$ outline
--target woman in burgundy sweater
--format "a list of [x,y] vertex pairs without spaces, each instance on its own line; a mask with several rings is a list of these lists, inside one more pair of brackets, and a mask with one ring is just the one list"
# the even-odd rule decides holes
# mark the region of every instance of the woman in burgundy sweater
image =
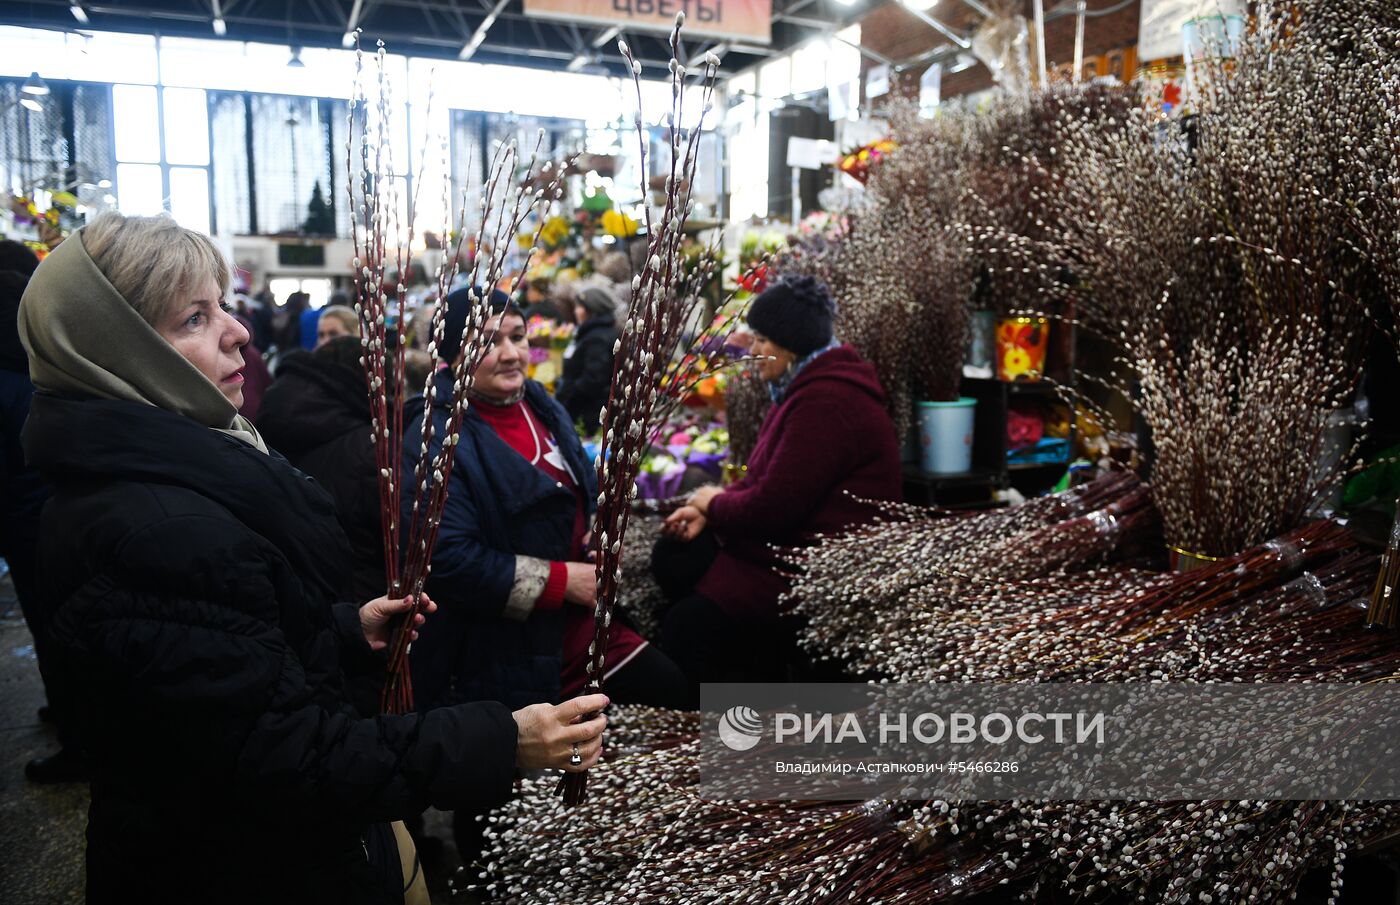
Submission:
[[837,531],[874,517],[875,509],[859,500],[901,500],[900,450],[875,370],[850,346],[836,342],[831,329],[835,305],[823,283],[804,276],[772,285],[753,301],[747,320],[755,336],[754,355],[769,357],[758,364],[775,401],[762,426],[744,478],[726,488],[702,486],[666,521],[666,534],[654,553],[653,569],[663,589],[675,602],[663,619],[663,647],[694,681],[782,680],[795,629],[792,619],[780,615],[777,599],[788,589],[773,548],[803,545],[815,534]]

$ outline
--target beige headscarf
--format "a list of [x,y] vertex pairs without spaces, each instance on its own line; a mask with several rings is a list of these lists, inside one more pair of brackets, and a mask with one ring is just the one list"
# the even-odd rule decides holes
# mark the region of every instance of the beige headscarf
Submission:
[[48,255],[32,276],[21,300],[18,317],[19,335],[29,355],[30,377],[40,391],[140,402],[178,414],[239,439],[266,453],[268,448],[250,421],[239,415],[231,401],[217,387],[158,334],[116,290],[86,252],[80,229]]

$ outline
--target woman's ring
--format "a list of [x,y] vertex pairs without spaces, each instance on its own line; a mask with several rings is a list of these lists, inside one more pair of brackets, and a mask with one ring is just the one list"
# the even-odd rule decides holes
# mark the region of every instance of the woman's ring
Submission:
[[572,747],[572,751],[569,762],[571,766],[581,766],[582,762],[582,758],[579,752],[578,744],[574,744]]

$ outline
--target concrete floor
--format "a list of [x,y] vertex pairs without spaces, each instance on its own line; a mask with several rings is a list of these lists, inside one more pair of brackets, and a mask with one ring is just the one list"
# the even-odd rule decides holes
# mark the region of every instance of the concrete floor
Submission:
[[[33,758],[50,753],[58,748],[53,728],[40,722],[36,712],[45,700],[30,637],[6,573],[0,580],[0,905],[61,905],[84,902],[84,855],[88,792],[86,784],[37,786],[24,779],[24,765]],[[460,863],[451,840],[450,815],[431,811],[424,817],[427,832],[445,842],[425,866],[434,905],[470,903],[475,900],[465,896],[450,897],[447,880]]]
[[36,710],[45,702],[32,646],[8,577],[0,582],[0,903],[11,905],[52,905],[56,903],[81,903],[84,898],[84,836],[88,803],[87,785],[35,786],[24,779],[25,762],[56,750],[57,745],[52,728],[39,722]]

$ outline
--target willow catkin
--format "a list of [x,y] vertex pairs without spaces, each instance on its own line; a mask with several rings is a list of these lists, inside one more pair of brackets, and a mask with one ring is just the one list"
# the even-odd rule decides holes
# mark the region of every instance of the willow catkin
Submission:
[[[485,888],[509,902],[597,902],[796,903],[961,901],[989,895],[1035,901],[1043,896],[1093,900],[1109,893],[1152,902],[1275,902],[1289,899],[1308,870],[1329,870],[1332,897],[1340,891],[1347,853],[1400,827],[1391,802],[1241,801],[897,801],[893,802],[707,801],[698,797],[698,734],[714,729],[700,724],[678,734],[673,718],[625,709],[629,749],[596,770],[598,783],[627,791],[627,797],[602,795],[567,813],[536,786],[492,817]],[[923,671],[900,679],[1254,682],[1366,682],[1398,674],[1400,653],[1383,633],[1365,631],[1357,601],[1376,562],[1341,525],[1322,521],[1203,570],[1138,581],[1116,568],[1090,569],[1041,586],[1029,574],[970,584],[979,598],[965,608],[952,601],[929,632],[958,632],[955,643],[940,644],[936,633],[901,640],[935,651]],[[660,742],[652,751],[634,746],[637,735]],[[1057,523],[1072,534],[1078,518]],[[635,726],[655,719],[654,733]],[[988,606],[1001,618],[981,618]]]
[[[434,364],[423,387],[412,386],[405,363],[406,343],[393,341],[391,324],[405,324],[406,287],[401,277],[413,263],[416,198],[400,198],[389,133],[393,100],[385,66],[385,43],[377,42],[372,91],[365,86],[366,72],[356,32],[355,79],[349,108],[346,153],[353,262],[354,306],[360,326],[362,367],[366,378],[383,539],[383,557],[389,598],[413,597],[413,608],[399,620],[390,649],[380,706],[388,713],[405,713],[415,709],[407,655],[423,587],[429,573],[461,422],[467,403],[467,389],[492,340],[485,328],[489,305],[486,297],[476,294],[461,337],[445,337],[445,304],[435,307],[427,352]],[[543,137],[542,129],[529,158],[520,157],[513,142],[497,147],[480,200],[483,213],[471,275],[472,286],[495,286],[506,277],[507,255],[527,217],[540,215],[562,195],[563,169],[546,162],[538,172],[541,188],[529,192],[512,184],[517,167],[534,173]],[[421,390],[426,409],[418,455],[410,471],[404,468],[405,402]],[[453,376],[448,420],[437,451],[432,453],[435,425],[431,415],[438,391],[435,373],[439,368],[450,368]],[[453,256],[443,256],[435,275],[438,299],[445,298],[458,272],[465,229]],[[377,114],[375,131],[363,126],[372,95]],[[451,211],[449,182],[444,175],[441,186],[445,216]],[[439,352],[448,346],[462,350],[454,361]],[[401,521],[401,500],[410,500],[407,524]],[[524,259],[527,266],[538,240],[538,228]],[[525,267],[514,279],[518,289]]]
[[1323,12],[1349,20],[1293,24],[1300,8],[1266,5],[1229,65],[1203,65],[1211,90],[1195,99],[1198,115],[1189,127],[1143,110],[1107,119],[1086,119],[1069,111],[1063,118],[1054,179],[1042,193],[1046,228],[1030,236],[1000,226],[982,230],[978,240],[1009,268],[1039,279],[1041,307],[1055,309],[1072,304],[1079,322],[1117,344],[1136,385],[1123,390],[1134,398],[1154,441],[1153,492],[1164,523],[1167,543],[1182,550],[1217,557],[1238,551],[1296,525],[1335,475],[1317,472],[1330,416],[1354,391],[1366,295],[1375,275],[1352,247],[1346,208],[1367,190],[1343,165],[1352,145],[1377,132],[1395,101],[1381,81],[1357,75],[1355,61],[1319,36],[1336,31],[1366,36],[1375,25],[1337,12],[1345,4],[1333,3]]

